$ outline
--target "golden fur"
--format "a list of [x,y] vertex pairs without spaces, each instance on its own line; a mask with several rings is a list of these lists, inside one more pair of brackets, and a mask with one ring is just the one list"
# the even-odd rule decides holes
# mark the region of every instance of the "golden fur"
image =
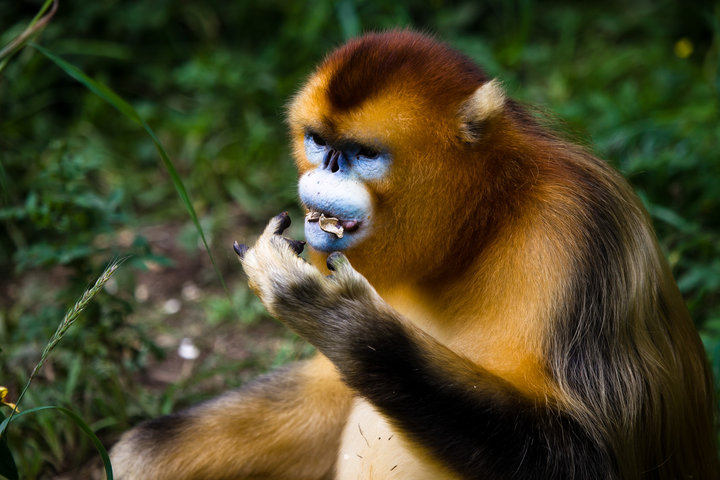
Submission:
[[244,252],[243,265],[252,287],[272,314],[319,348],[318,357],[170,418],[155,420],[128,433],[112,453],[120,478],[227,479],[275,478],[553,478],[640,479],[719,478],[715,447],[713,387],[703,348],[660,251],[644,210],[626,182],[603,162],[546,130],[468,59],[428,37],[405,31],[363,36],[328,56],[290,105],[289,120],[295,160],[301,175],[317,167],[306,156],[304,142],[310,130],[334,145],[349,141],[389,151],[393,164],[385,177],[364,182],[373,199],[372,229],[366,240],[337,256],[311,250],[306,264],[280,235],[287,225],[283,216],[272,220],[254,247]]

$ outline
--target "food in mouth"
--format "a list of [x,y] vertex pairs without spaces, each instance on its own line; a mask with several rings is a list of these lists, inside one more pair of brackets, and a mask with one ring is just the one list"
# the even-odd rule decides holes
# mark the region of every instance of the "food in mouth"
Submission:
[[325,214],[315,211],[310,211],[306,216],[306,220],[309,222],[318,222],[320,229],[328,233],[334,234],[338,238],[342,238],[345,231],[351,232],[357,229],[359,225],[358,220],[343,220],[333,217],[326,217]]
[[340,223],[339,219],[332,217],[325,217],[322,213],[318,220],[319,226],[323,231],[334,234],[338,238],[342,238],[344,230]]

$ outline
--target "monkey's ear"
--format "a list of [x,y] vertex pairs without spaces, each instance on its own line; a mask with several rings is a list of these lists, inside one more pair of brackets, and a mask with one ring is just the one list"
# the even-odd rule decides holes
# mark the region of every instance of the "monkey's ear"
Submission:
[[503,109],[506,99],[504,91],[498,80],[494,79],[478,87],[462,104],[459,110],[460,126],[460,136],[462,140],[469,143],[473,143],[479,140],[484,124],[501,113]]

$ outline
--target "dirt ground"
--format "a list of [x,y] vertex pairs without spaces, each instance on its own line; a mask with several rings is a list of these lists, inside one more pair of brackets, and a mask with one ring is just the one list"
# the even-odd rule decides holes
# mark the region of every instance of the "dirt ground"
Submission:
[[[166,352],[164,359],[151,362],[137,380],[146,391],[160,395],[177,386],[201,393],[197,398],[210,397],[226,389],[228,385],[237,386],[281,363],[307,356],[312,350],[282,325],[270,318],[253,298],[243,298],[247,303],[242,310],[233,310],[214,270],[206,251],[200,244],[195,251],[189,252],[180,246],[177,239],[185,225],[164,225],[145,227],[138,232],[150,243],[153,252],[172,260],[172,266],[148,263],[148,270],[135,273],[136,285],[133,294],[136,305],[130,321],[143,321],[149,326],[154,342]],[[256,235],[239,228],[221,232],[213,244],[228,246],[212,250],[217,264],[227,285],[230,296],[234,298],[238,288],[245,291],[246,279],[232,249],[233,239],[250,240]],[[105,479],[99,455],[94,455],[82,468],[51,477],[57,480],[86,479]],[[105,442],[109,450],[115,439],[111,438]],[[223,305],[230,311],[222,311],[215,305]],[[106,288],[119,288],[111,283]]]

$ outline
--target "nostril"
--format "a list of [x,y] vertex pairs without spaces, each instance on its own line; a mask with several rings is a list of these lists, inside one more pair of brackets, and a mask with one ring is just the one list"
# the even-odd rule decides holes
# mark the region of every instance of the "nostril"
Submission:
[[341,156],[341,152],[337,150],[331,150],[328,155],[326,161],[325,168],[328,168],[332,173],[336,173],[340,168],[339,161]]
[[322,168],[324,169],[328,169],[331,164],[334,153],[333,149],[327,153],[323,159]]

